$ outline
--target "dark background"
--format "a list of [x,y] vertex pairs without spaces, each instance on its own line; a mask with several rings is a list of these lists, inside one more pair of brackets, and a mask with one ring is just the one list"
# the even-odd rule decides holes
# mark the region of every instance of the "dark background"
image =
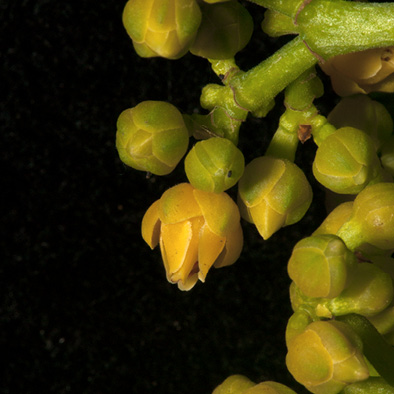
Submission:
[[[166,281],[159,250],[151,251],[140,237],[140,223],[145,210],[170,186],[185,180],[181,165],[171,176],[146,178],[145,174],[125,167],[118,158],[114,144],[117,118],[121,111],[147,99],[169,101],[185,113],[200,111],[199,100],[201,89],[206,83],[219,82],[206,60],[187,55],[178,61],[137,58],[120,21],[125,0],[26,1],[0,1],[1,23],[1,180],[2,208],[0,283],[0,393],[185,393],[208,394],[230,374],[241,373],[256,381],[275,380],[300,390],[286,370],[284,332],[290,309],[286,264],[294,244],[302,237],[310,234],[325,216],[320,193],[309,172],[315,146],[309,140],[297,154],[297,162],[306,172],[315,190],[316,197],[306,217],[296,225],[283,229],[264,243],[253,226],[244,223],[245,251],[234,266],[210,272],[205,284],[198,283],[191,292],[182,292]],[[279,96],[276,109],[264,120],[250,118],[242,128],[240,144],[248,161],[263,154],[283,107]],[[256,33],[246,49],[237,58],[241,67],[247,69],[265,58],[285,41],[267,38],[259,31],[264,9],[248,5],[256,21]]]

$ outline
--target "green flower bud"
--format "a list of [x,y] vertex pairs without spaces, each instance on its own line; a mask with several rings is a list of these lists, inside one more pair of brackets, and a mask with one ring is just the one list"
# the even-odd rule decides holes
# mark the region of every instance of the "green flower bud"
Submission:
[[365,243],[384,250],[389,250],[394,248],[394,183],[379,183],[367,187],[361,192],[358,195],[354,201],[352,213],[350,218],[339,230],[337,234],[344,240],[350,250],[354,250],[361,247]]
[[303,307],[297,309],[289,319],[286,328],[286,335],[285,333],[286,343],[287,347],[289,347],[292,340],[303,332],[309,324],[313,322],[314,320],[312,316],[313,311],[310,311],[308,307],[303,306]]
[[320,297],[333,298],[337,296],[342,292],[349,281],[349,275],[357,261],[355,255],[349,251],[343,241],[338,237],[334,235],[316,235],[303,239],[297,243],[294,248],[288,264],[288,271],[290,278],[294,281],[304,294],[310,297]]
[[393,135],[382,148],[380,157],[381,163],[383,167],[387,172],[393,176],[394,176],[394,135]]
[[241,151],[229,140],[224,138],[215,137],[207,140],[199,141],[190,151],[185,159],[185,171],[189,181],[195,188],[211,192],[220,193],[230,188],[236,184],[242,175],[244,170],[244,157]]
[[394,387],[387,383],[383,378],[379,377],[375,377],[371,376],[367,380],[349,385],[343,390],[343,394],[394,394]]
[[125,164],[138,170],[145,171],[158,175],[165,175],[170,173],[175,167],[184,155],[188,147],[189,135],[181,114],[176,107],[168,103],[159,101],[145,101],[134,107],[123,111],[120,115],[117,122],[116,145],[120,158]]
[[135,49],[140,56],[145,57],[159,56],[170,59],[176,59],[186,54],[194,40],[199,26],[201,22],[201,12],[196,0],[129,0],[124,9],[122,18],[124,27],[131,38]]
[[393,285],[391,277],[376,266],[370,263],[359,263],[353,273],[353,279],[350,285],[337,297],[329,301],[327,305],[333,315],[339,316],[351,313],[356,313],[365,316],[372,316],[382,311],[387,308],[393,299]]
[[332,210],[326,218],[318,228],[314,231],[313,235],[326,234],[336,234],[344,223],[348,221],[352,213],[353,205],[353,201],[350,201],[342,203]]
[[290,342],[286,359],[286,363],[289,371],[298,382],[302,384],[310,391],[317,394],[336,394],[349,384],[367,379],[369,375],[368,368],[364,359],[361,348],[361,342],[352,330],[344,323],[336,321],[317,321],[311,323],[302,334],[299,335]]
[[300,168],[293,163],[285,159],[281,159],[267,156],[263,156],[255,159],[246,166],[244,173],[239,182],[239,194],[238,203],[242,217],[246,220],[255,224],[259,232],[264,239],[268,239],[275,232],[282,227],[296,223],[302,218],[308,209],[312,200],[312,190],[306,177]]
[[243,394],[296,394],[295,392],[286,386],[282,384],[276,382],[270,381],[266,381],[258,384],[251,388],[250,388],[242,393]]
[[216,387],[212,394],[242,394],[248,389],[256,385],[255,383],[245,376],[241,375],[231,375],[223,381],[220,385]]
[[324,140],[318,148],[313,165],[313,172],[316,179],[324,186],[337,193],[344,194],[355,194],[360,192],[366,186],[372,182],[379,181],[381,174],[381,169],[373,141],[368,135],[360,130],[350,127],[345,127],[339,129]]
[[253,31],[253,21],[248,11],[241,4],[236,1],[225,1],[227,2],[212,4],[201,4],[202,16],[202,21],[195,40],[190,50],[194,55],[210,59],[229,59],[246,46],[250,39]]
[[232,0],[202,0],[206,3],[211,4],[225,2],[230,1]]
[[390,114],[386,108],[380,103],[371,99],[368,95],[362,94],[343,98],[330,113],[327,118],[329,122],[338,128],[351,127],[361,130],[370,136],[374,141],[376,149],[380,150],[381,147],[385,145],[386,141],[390,136],[393,130],[393,121]]

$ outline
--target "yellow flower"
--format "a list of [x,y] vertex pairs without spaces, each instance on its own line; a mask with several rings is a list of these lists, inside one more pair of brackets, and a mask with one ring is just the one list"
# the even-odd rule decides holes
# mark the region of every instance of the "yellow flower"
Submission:
[[347,96],[358,93],[383,92],[394,92],[394,46],[389,47],[368,49],[364,51],[335,56],[324,63],[320,65],[324,72],[331,77],[331,80],[334,91],[341,96]]
[[144,216],[142,223],[142,237],[153,250],[159,243],[167,277],[169,282],[178,284],[180,290],[190,290],[198,280],[204,282],[209,269],[213,266],[217,268],[233,264],[238,258],[241,252],[243,244],[243,236],[238,208],[234,201],[224,192],[219,194],[196,189],[188,183],[182,183],[171,188],[164,193],[160,199],[153,203]]

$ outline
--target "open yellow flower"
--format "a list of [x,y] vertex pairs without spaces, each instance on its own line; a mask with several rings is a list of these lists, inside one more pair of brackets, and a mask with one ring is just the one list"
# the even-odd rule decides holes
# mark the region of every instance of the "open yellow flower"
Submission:
[[167,276],[169,282],[178,284],[180,290],[190,290],[198,280],[204,282],[209,269],[213,266],[217,268],[233,264],[238,258],[241,252],[243,244],[243,236],[238,208],[234,201],[225,193],[213,193],[196,189],[188,183],[182,183],[167,190],[160,199],[153,203],[144,216],[142,223],[142,237],[153,250],[159,243]]
[[383,92],[394,92],[394,47],[387,47],[383,48],[374,48],[363,51],[340,55],[331,58],[320,66],[326,74],[330,76],[333,88],[336,93],[341,96],[347,96],[358,93]]

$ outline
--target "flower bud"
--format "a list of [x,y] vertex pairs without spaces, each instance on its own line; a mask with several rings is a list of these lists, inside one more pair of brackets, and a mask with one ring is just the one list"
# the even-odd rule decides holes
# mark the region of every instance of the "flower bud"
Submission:
[[316,179],[325,187],[337,193],[344,194],[354,194],[358,193],[366,186],[370,183],[378,181],[381,175],[381,169],[373,141],[369,136],[360,130],[350,127],[345,127],[339,129],[324,140],[318,148],[313,165],[313,172]]
[[382,148],[380,159],[383,167],[387,172],[393,176],[394,176],[394,135],[393,135]]
[[353,201],[347,201],[349,202],[344,202],[339,205],[332,210],[325,219],[319,227],[314,231],[313,235],[326,234],[336,234],[343,224],[348,221],[352,213],[353,205]]
[[158,201],[152,204],[144,216],[141,229],[143,238],[152,249],[159,244],[167,276],[169,282],[178,284],[180,290],[189,290],[196,284],[197,280],[204,282],[208,271],[213,265],[218,268],[233,264],[238,258],[241,252],[243,244],[243,237],[238,208],[234,201],[225,193],[214,193],[206,192],[193,188],[189,183],[182,183],[167,190]]
[[290,342],[286,358],[286,362],[288,369],[295,379],[313,393],[320,394],[335,394],[340,392],[343,388],[349,384],[367,379],[369,375],[368,368],[364,359],[361,348],[361,342],[353,331],[344,323],[336,321],[317,321],[309,324],[305,331],[296,337]]
[[157,175],[165,175],[170,173],[175,167],[184,155],[188,147],[189,135],[181,114],[176,107],[166,102],[156,101],[145,101],[134,107],[123,111],[120,115],[117,122],[116,145],[120,158],[125,164],[138,170],[150,172]]
[[250,40],[253,30],[253,21],[248,11],[237,1],[227,1],[225,2],[210,4],[201,4],[202,16],[202,21],[195,40],[189,51],[193,54],[204,58],[213,59],[226,59],[233,58],[235,54],[245,47]]
[[336,93],[341,96],[347,96],[358,93],[383,92],[394,92],[394,47],[386,47],[384,48],[375,48],[336,56],[329,59],[320,65],[324,72],[330,76],[333,88]]
[[381,147],[385,145],[393,130],[393,121],[390,114],[383,104],[373,100],[367,95],[360,94],[358,95],[342,98],[340,102],[335,107],[327,117],[328,122],[335,126],[336,128],[351,127],[361,130],[370,136],[374,141],[376,149],[380,150]]
[[258,384],[253,387],[250,388],[243,392],[241,393],[244,394],[296,394],[295,392],[288,387],[282,384],[272,381],[266,381]]
[[365,243],[384,250],[389,250],[394,248],[394,183],[388,183],[382,182],[367,187],[361,192],[357,196],[354,201],[352,213],[350,218],[339,230],[337,234],[344,240],[350,250],[355,250]]
[[158,56],[170,59],[176,59],[186,54],[194,40],[199,26],[201,22],[201,12],[196,0],[129,0],[124,9],[122,18],[124,27],[131,38],[136,52],[142,57],[151,57]]
[[333,315],[339,316],[351,313],[356,313],[365,316],[372,316],[384,310],[390,304],[393,299],[393,285],[391,277],[376,266],[370,263],[359,263],[353,273],[351,284],[337,297],[329,301],[327,305]]
[[304,331],[309,324],[312,323],[313,319],[312,315],[308,307],[303,306],[297,309],[289,319],[286,328],[286,346],[289,347],[292,340]]
[[245,376],[241,375],[231,375],[223,381],[220,385],[216,387],[212,394],[242,394],[248,389],[256,385],[255,383]]
[[241,151],[229,140],[224,138],[215,137],[207,140],[197,142],[185,158],[185,172],[190,183],[196,188],[206,191],[220,193],[234,186],[242,175],[244,170],[244,157]]
[[264,239],[268,239],[275,232],[282,227],[293,224],[300,220],[304,215],[308,209],[312,200],[312,190],[308,181],[301,169],[293,163],[285,159],[281,159],[267,156],[263,156],[255,159],[246,166],[244,173],[239,182],[239,193],[238,204],[243,218],[255,224],[260,234]]
[[355,255],[349,251],[343,241],[338,237],[334,235],[317,235],[305,238],[297,243],[294,248],[288,264],[288,271],[290,278],[294,281],[304,294],[310,297],[320,297],[333,298],[339,295],[344,289],[349,280],[349,275],[357,261]]

